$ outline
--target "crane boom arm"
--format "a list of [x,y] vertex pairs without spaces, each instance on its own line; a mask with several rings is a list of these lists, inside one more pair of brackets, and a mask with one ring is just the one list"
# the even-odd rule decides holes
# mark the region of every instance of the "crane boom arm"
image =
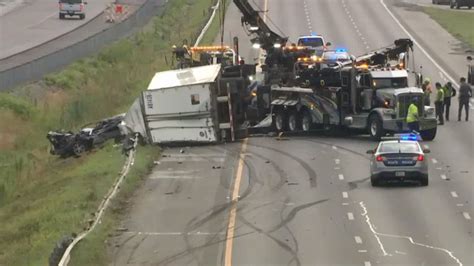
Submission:
[[273,31],[265,22],[260,15],[258,11],[254,9],[250,3],[246,0],[233,0],[234,4],[235,4],[242,14],[241,21],[243,27],[244,25],[250,35],[254,35],[255,36],[252,40],[253,43],[259,43],[262,49],[267,51],[272,49],[276,43],[282,46],[285,46],[288,39],[288,37],[281,36]]

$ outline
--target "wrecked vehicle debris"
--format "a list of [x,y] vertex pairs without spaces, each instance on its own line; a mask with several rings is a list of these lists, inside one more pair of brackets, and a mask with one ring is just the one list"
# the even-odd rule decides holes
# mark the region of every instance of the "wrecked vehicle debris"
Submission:
[[47,138],[52,145],[50,151],[51,154],[58,155],[63,158],[71,156],[79,156],[85,152],[89,151],[98,146],[101,145],[110,139],[114,139],[116,142],[120,142],[123,138],[120,128],[124,115],[122,114],[109,118],[107,118],[96,123],[93,128],[89,127],[94,124],[92,123],[85,125],[77,134],[70,131],[51,131],[47,133]]

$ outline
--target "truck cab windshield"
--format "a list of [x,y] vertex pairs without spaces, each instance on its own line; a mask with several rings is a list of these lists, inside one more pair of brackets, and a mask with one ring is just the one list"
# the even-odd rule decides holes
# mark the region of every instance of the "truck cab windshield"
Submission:
[[392,88],[403,88],[408,87],[408,82],[406,77],[401,77],[399,78],[381,78],[373,79],[373,84],[372,84],[375,89]]

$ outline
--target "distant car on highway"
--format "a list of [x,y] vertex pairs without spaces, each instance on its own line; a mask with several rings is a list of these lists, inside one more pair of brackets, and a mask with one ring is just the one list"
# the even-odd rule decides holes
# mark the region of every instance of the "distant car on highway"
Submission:
[[370,177],[372,186],[378,186],[384,181],[391,181],[395,180],[402,181],[417,181],[423,186],[427,186],[429,182],[428,177],[428,162],[425,154],[431,152],[427,149],[422,149],[417,139],[417,135],[410,134],[408,135],[403,135],[397,140],[391,140],[381,141],[374,150],[368,150],[367,153],[372,155],[370,163]]
[[320,56],[321,56],[323,52],[327,49],[327,47],[331,45],[330,41],[326,43],[322,35],[309,35],[307,36],[301,36],[298,38],[297,45],[300,46],[305,46],[310,48],[315,51],[315,55]]
[[450,7],[452,10],[455,6],[458,10],[461,7],[465,6],[471,9],[474,4],[474,0],[450,0]]
[[86,15],[85,11],[85,7],[88,3],[84,0],[59,0],[59,19],[64,19],[66,15],[71,16],[79,16],[80,20],[85,19],[85,15]]

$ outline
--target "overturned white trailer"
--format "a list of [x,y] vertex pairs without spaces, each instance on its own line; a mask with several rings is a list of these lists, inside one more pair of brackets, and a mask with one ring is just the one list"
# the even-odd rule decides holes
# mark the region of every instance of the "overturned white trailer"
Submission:
[[155,144],[164,143],[181,143],[185,142],[198,143],[212,143],[226,140],[233,141],[235,137],[237,124],[234,120],[235,112],[233,107],[240,97],[237,96],[243,83],[243,78],[230,78],[222,77],[220,64],[160,72],[156,73],[149,85],[147,90],[141,93],[125,116],[124,123],[128,133],[139,133],[146,142]]

